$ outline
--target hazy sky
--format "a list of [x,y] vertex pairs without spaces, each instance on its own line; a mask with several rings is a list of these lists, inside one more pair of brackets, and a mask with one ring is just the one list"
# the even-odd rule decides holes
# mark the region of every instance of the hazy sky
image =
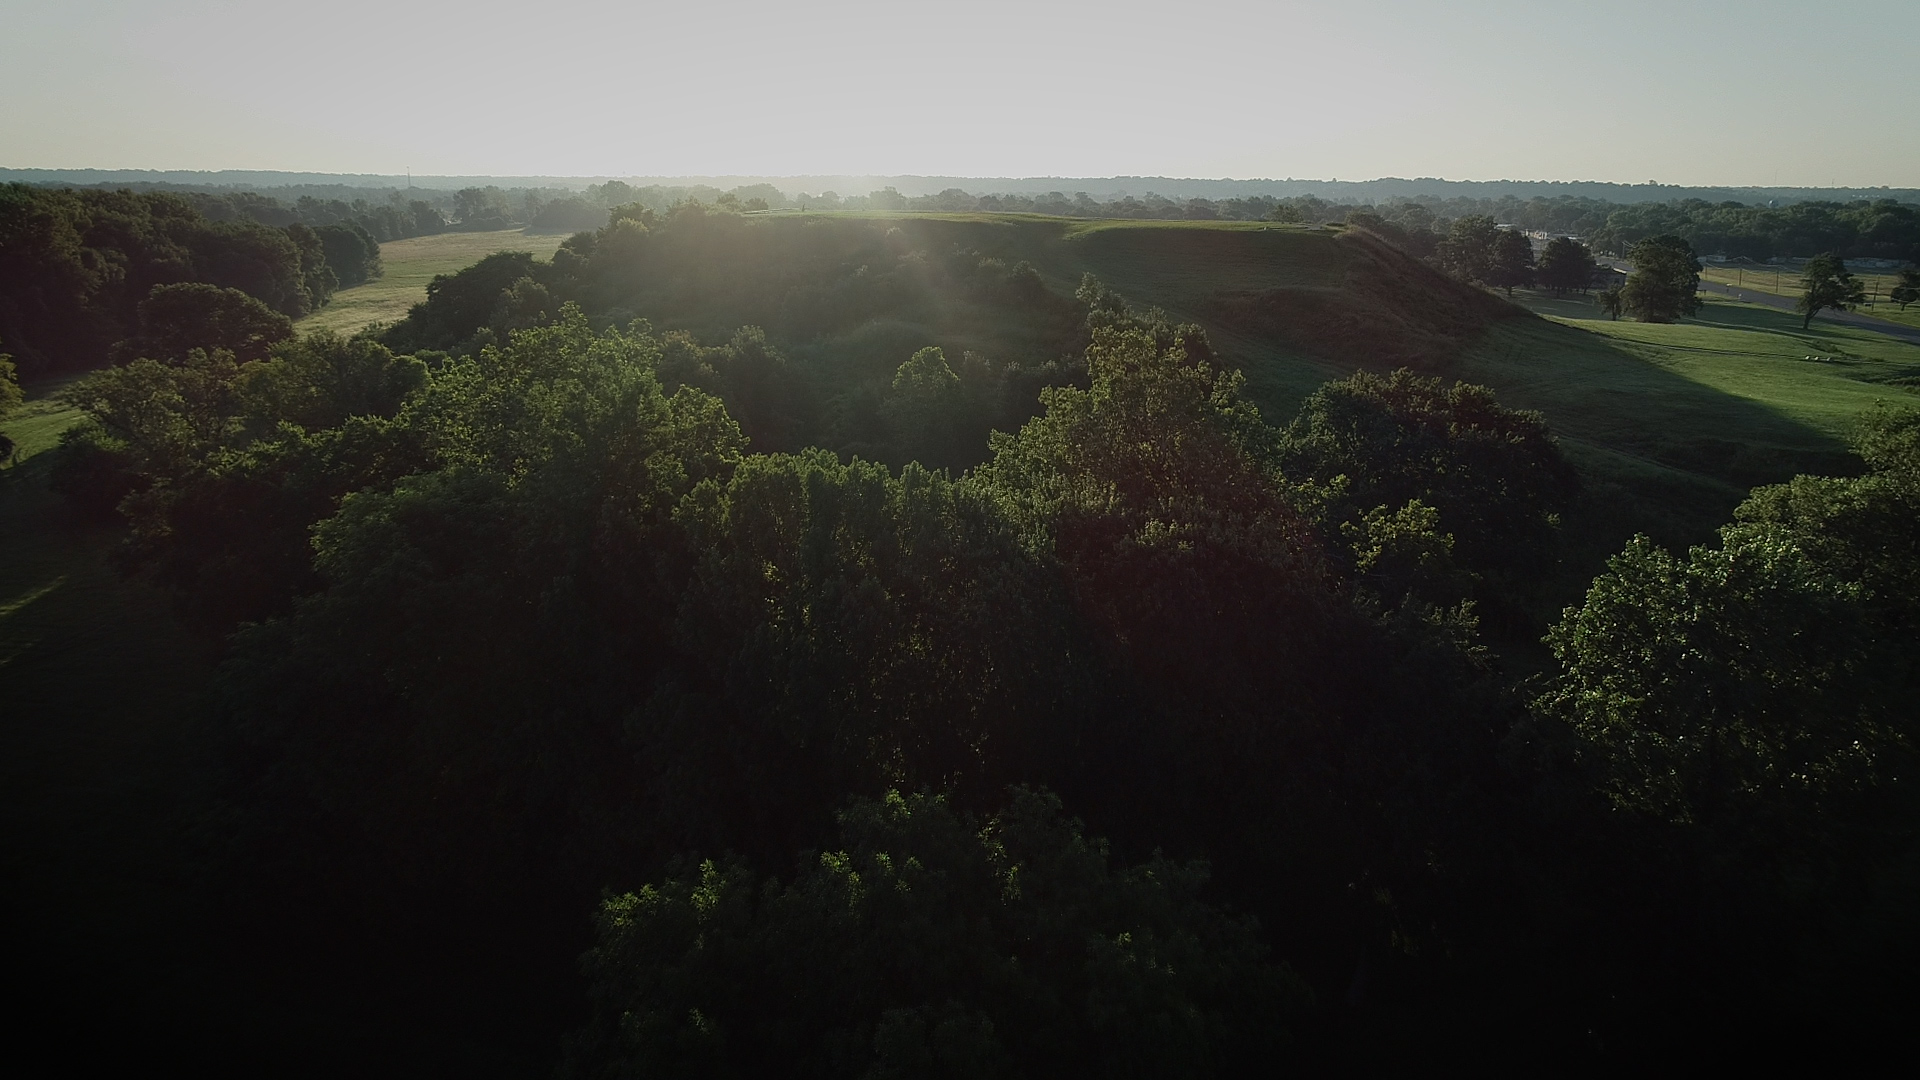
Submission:
[[1721,184],[1920,186],[1920,122],[1914,116],[1920,0],[1303,0],[1263,3],[844,2],[647,3],[202,0],[0,0],[0,166],[521,175],[882,174],[1373,178],[1381,175]]

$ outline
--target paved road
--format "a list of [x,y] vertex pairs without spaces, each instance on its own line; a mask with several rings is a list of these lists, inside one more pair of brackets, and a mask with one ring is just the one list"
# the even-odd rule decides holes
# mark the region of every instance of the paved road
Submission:
[[[1856,312],[1825,310],[1815,317],[1815,321],[1834,321],[1876,331],[1920,346],[1920,329]],[[1725,296],[1793,313],[1797,303],[1795,299],[1768,292],[1743,289],[1703,280],[1699,283],[1699,290],[1706,293]],[[1623,260],[1601,260],[1604,264],[1629,273],[1633,270],[1632,263]]]

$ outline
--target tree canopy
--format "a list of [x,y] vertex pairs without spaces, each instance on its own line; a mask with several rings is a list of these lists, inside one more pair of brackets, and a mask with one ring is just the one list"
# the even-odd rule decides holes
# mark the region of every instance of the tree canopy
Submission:
[[1808,261],[1802,275],[1803,292],[1795,307],[1803,316],[1803,329],[1810,327],[1813,317],[1823,309],[1848,310],[1866,301],[1865,286],[1857,280],[1838,257],[1829,254],[1818,256]]
[[1538,279],[1542,285],[1561,296],[1571,291],[1585,292],[1592,287],[1596,264],[1591,251],[1583,244],[1573,238],[1562,236],[1548,242],[1541,254],[1538,266]]
[[1645,322],[1672,322],[1681,316],[1694,314],[1701,306],[1697,291],[1701,267],[1690,245],[1678,236],[1662,235],[1636,243],[1628,253],[1635,268],[1622,288],[1621,301],[1625,312]]

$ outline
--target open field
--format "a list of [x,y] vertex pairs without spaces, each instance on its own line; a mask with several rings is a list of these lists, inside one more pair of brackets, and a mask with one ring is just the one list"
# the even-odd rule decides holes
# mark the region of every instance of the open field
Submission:
[[56,446],[62,432],[79,420],[80,414],[58,397],[58,392],[79,376],[66,376],[42,381],[26,387],[28,399],[22,406],[0,421],[0,430],[15,442],[18,467],[24,466],[28,458]]
[[393,322],[405,317],[409,308],[425,299],[427,286],[436,275],[454,272],[498,250],[529,251],[542,258],[550,257],[568,234],[531,234],[516,229],[495,232],[445,233],[390,242],[380,245],[384,276],[366,284],[338,291],[327,306],[296,323],[299,330],[325,329],[348,335],[376,322]]
[[[1800,268],[1753,265],[1710,265],[1703,268],[1702,279],[1718,284],[1796,299],[1803,293]],[[1870,303],[1859,308],[1860,313],[1909,326],[1920,327],[1920,304],[1909,304],[1903,313],[1899,305],[1888,299],[1888,295],[1899,279],[1894,272],[1853,270],[1854,274],[1867,290]]]
[[[1653,531],[1668,543],[1703,541],[1750,488],[1805,472],[1848,472],[1857,467],[1846,448],[1846,438],[1860,414],[1877,404],[1920,405],[1920,347],[1862,328],[1822,322],[1805,332],[1791,313],[1731,300],[1710,299],[1698,317],[1667,325],[1607,320],[1587,301],[1530,296],[1524,299],[1545,321],[1504,323],[1461,360],[1459,376],[1494,386],[1504,402],[1542,411],[1577,464],[1604,487],[1616,487],[1618,505],[1605,515]],[[1600,548],[1616,546],[1617,536],[1594,538]]]

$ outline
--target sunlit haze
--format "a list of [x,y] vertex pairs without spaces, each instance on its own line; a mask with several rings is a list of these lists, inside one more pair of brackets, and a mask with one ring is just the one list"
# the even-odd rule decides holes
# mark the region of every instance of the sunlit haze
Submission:
[[1817,7],[1777,0],[1619,0],[1609,3],[1501,0],[1134,4],[1001,2],[931,5],[829,1],[808,4],[466,3],[347,0],[325,5],[223,0],[0,2],[0,167],[262,169],[381,173],[554,176],[888,174],[981,176],[1450,177],[1718,184],[1920,186],[1920,125],[1911,121],[1911,74],[1920,55],[1920,4],[1909,0],[1832,0]]

